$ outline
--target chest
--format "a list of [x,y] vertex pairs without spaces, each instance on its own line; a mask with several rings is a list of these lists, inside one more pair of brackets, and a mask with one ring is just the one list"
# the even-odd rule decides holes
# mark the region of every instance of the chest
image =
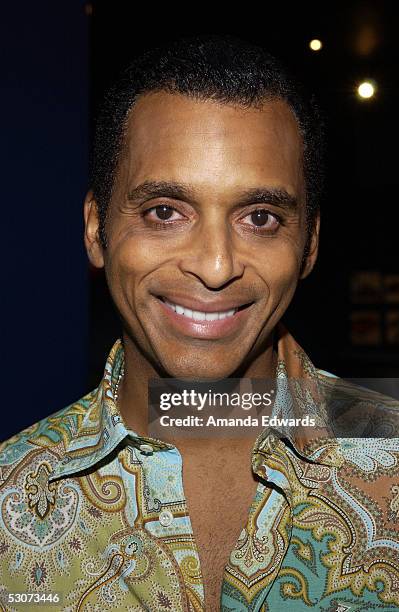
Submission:
[[250,449],[245,446],[225,449],[222,454],[218,448],[208,448],[206,453],[182,452],[183,464],[183,486],[196,544],[198,549],[205,592],[206,610],[218,611],[223,571],[241,531],[247,523],[250,506],[255,495],[257,483],[253,476],[250,463]]

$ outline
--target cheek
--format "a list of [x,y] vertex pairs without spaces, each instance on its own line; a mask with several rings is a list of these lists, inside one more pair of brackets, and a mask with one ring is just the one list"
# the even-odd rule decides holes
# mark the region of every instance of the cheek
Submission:
[[165,249],[152,243],[147,245],[145,240],[137,236],[133,236],[120,242],[113,250],[110,254],[111,266],[115,277],[119,276],[125,280],[128,278],[132,281],[140,278],[157,268],[165,259]]
[[286,301],[290,299],[295,290],[298,280],[300,271],[301,253],[299,248],[293,248],[292,244],[281,245],[264,256],[265,264],[262,270],[258,269],[260,274],[268,288],[270,296],[272,302]]
[[106,270],[108,285],[113,299],[119,311],[127,313],[138,310],[142,312],[148,309],[148,303],[145,289],[148,279],[152,279],[157,276],[157,271],[161,269],[167,258],[167,252],[158,245],[149,244],[141,237],[134,235],[128,238],[126,237],[117,244],[113,244],[113,249],[109,253],[108,264]]

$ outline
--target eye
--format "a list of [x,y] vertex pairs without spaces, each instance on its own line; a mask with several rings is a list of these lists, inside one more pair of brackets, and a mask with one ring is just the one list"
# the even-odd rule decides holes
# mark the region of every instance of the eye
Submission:
[[281,224],[281,220],[279,216],[272,213],[266,209],[256,209],[249,214],[244,217],[243,216],[243,220],[249,218],[250,222],[244,222],[244,225],[248,225],[252,227],[256,231],[261,231],[265,230],[269,232],[273,232],[277,230]]
[[160,204],[144,211],[143,215],[149,218],[153,221],[166,221],[173,220],[172,218],[173,212],[179,214],[177,210],[169,205],[164,204]]

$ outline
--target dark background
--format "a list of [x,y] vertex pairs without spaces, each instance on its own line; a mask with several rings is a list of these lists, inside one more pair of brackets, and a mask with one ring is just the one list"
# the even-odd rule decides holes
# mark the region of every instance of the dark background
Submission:
[[[266,2],[257,7],[251,5],[247,13],[242,5],[216,19],[214,8],[190,4],[190,14],[143,7],[127,2],[71,1],[56,4],[45,1],[34,5],[25,2],[2,9],[2,133],[1,146],[3,211],[5,220],[2,353],[3,403],[2,439],[71,402],[98,384],[109,350],[121,329],[111,306],[102,273],[90,268],[83,247],[82,203],[88,183],[88,149],[92,138],[95,110],[103,92],[128,61],[143,50],[183,35],[207,33],[231,34],[261,45],[284,61],[318,97],[328,123],[327,185],[322,207],[321,249],[314,273],[302,283],[284,319],[288,328],[316,365],[345,377],[399,376],[399,300],[386,284],[388,275],[399,275],[397,249],[398,133],[397,110],[398,21],[393,2],[303,3],[295,7]],[[356,94],[356,86],[367,77],[377,81],[376,95],[370,100],[360,100]],[[321,52],[311,52],[308,45],[313,37],[324,42]]]

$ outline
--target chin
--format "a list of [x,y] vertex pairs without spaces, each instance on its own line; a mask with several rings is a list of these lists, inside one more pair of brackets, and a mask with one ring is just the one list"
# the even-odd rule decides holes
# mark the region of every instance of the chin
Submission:
[[226,378],[236,369],[234,365],[228,366],[221,366],[217,369],[214,364],[210,362],[206,364],[198,364],[198,362],[192,363],[181,363],[181,364],[166,362],[168,363],[164,363],[164,368],[172,378],[203,379],[211,381]]

